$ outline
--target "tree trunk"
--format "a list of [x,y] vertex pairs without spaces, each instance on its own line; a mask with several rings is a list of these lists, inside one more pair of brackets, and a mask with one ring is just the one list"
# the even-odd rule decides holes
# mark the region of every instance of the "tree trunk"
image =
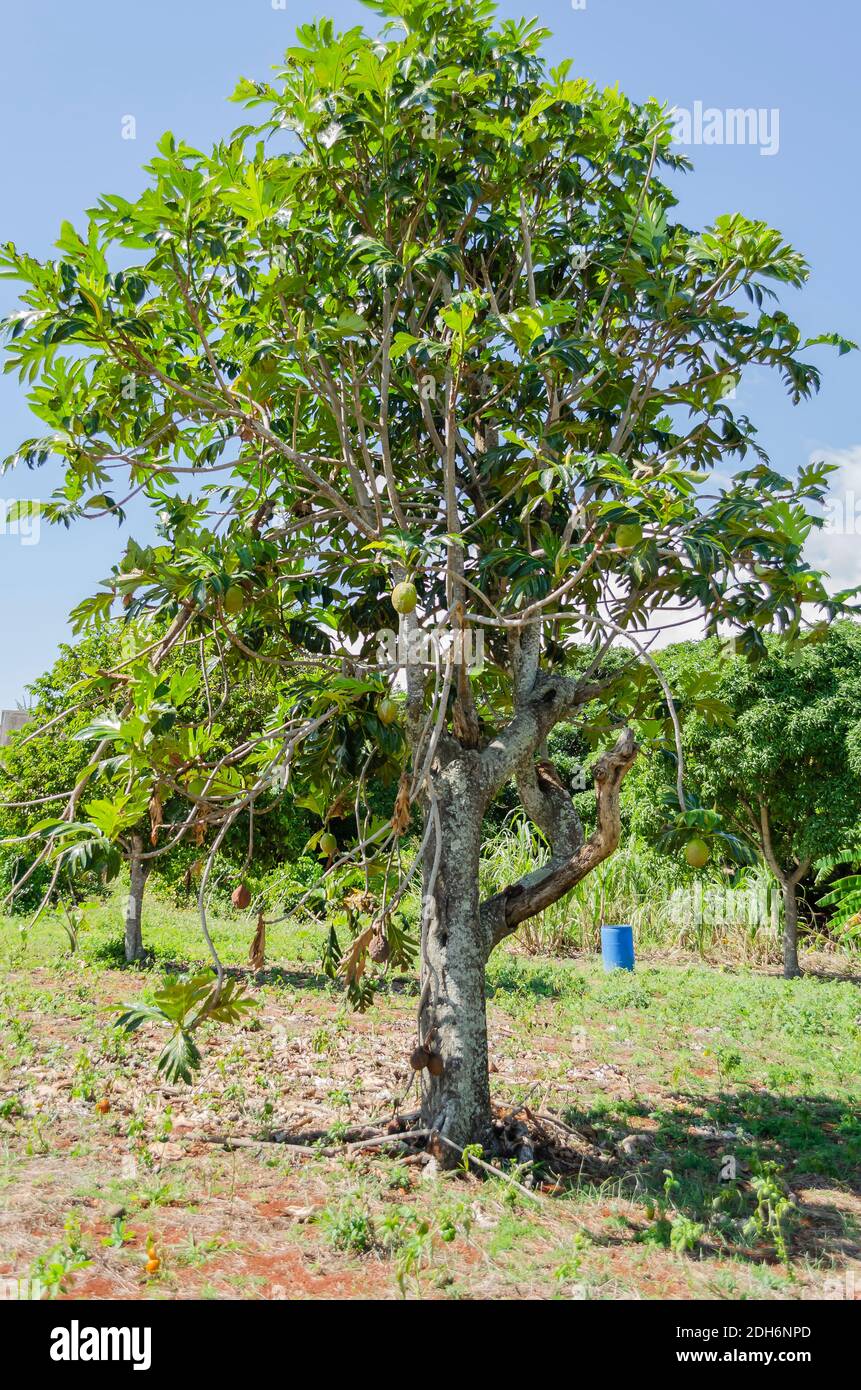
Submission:
[[784,867],[778,860],[772,838],[769,813],[764,801],[760,803],[761,842],[765,860],[781,887],[784,901],[783,970],[784,978],[793,978],[800,975],[797,950],[797,929],[798,919],[797,892],[798,884],[809,870],[811,861],[808,857],[796,862],[794,870]]
[[783,883],[784,913],[783,954],[784,978],[790,979],[800,975],[797,948],[797,926],[798,922],[797,883],[791,878]]
[[125,958],[127,963],[132,963],[142,958],[144,953],[142,939],[142,903],[148,868],[142,857],[144,847],[142,837],[135,835],[132,839],[130,861],[130,888],[125,911]]
[[[478,779],[469,754],[444,770],[437,778],[440,845],[436,843],[437,831],[430,835],[423,862],[422,957],[419,1043],[442,1062],[441,1075],[424,1068],[422,1072],[422,1124],[460,1147],[473,1143],[486,1143],[491,1132],[485,993],[485,971],[490,945],[480,917],[478,872],[483,809],[478,794]],[[441,1143],[435,1149],[441,1165],[454,1166],[460,1154]]]

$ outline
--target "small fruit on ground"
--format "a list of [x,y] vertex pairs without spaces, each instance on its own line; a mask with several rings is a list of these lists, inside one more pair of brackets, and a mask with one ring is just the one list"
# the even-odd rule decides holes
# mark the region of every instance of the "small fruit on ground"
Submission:
[[442,1057],[437,1053],[431,1054],[427,1065],[429,1071],[432,1076],[438,1077],[442,1075],[444,1071],[444,1063]]
[[148,1274],[156,1274],[160,1268],[160,1259],[156,1256],[151,1256],[148,1260],[145,1267]]
[[387,726],[394,722],[398,715],[398,707],[394,700],[388,697],[384,697],[378,702],[376,711],[379,719],[383,724]]
[[402,615],[408,615],[415,610],[417,603],[417,592],[414,584],[408,581],[404,581],[397,584],[394,588],[391,595],[391,602],[396,612]]
[[227,590],[224,596],[223,605],[226,612],[231,616],[237,616],[242,610],[245,603],[245,594],[241,587],[237,585],[231,585]]
[[624,550],[634,549],[642,540],[643,536],[642,527],[637,524],[630,523],[621,525],[615,531],[615,541],[618,548]]
[[319,843],[319,847],[322,853],[328,857],[332,857],[335,853],[337,849],[337,842],[335,836],[330,832],[326,832],[320,838]]
[[103,1098],[97,1101],[95,1108],[99,1114],[107,1114],[110,1110],[110,1103],[107,1098]]
[[234,890],[231,896],[231,901],[234,907],[240,910],[244,910],[250,905],[251,899],[251,894],[246,884],[242,881]]
[[429,1066],[430,1059],[430,1054],[424,1047],[417,1047],[412,1053],[410,1057],[410,1064],[413,1070],[419,1071]]
[[703,868],[709,860],[711,852],[708,844],[700,838],[694,838],[688,842],[685,848],[685,855],[687,862],[691,867],[699,869]]

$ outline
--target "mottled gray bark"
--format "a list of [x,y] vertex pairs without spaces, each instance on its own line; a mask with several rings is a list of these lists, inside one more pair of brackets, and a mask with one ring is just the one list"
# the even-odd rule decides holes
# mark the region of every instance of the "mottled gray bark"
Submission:
[[[491,949],[523,921],[553,903],[616,848],[620,833],[619,788],[637,753],[632,733],[625,729],[616,744],[596,765],[597,828],[586,842],[568,791],[543,753],[546,736],[557,723],[601,693],[604,686],[539,670],[540,639],[536,629],[513,634],[510,651],[514,712],[505,726],[478,747],[472,746],[475,732],[461,697],[461,716],[452,720],[456,738],[440,729],[424,798],[430,824],[423,857],[422,963],[418,1042],[432,1063],[422,1069],[422,1124],[460,1146],[485,1142],[492,1132],[485,999],[485,968]],[[482,905],[479,896],[479,862],[483,816],[488,806],[508,780],[514,777],[525,809],[552,846],[549,862]],[[421,676],[407,667],[407,724],[412,747],[421,749],[424,723]],[[458,1162],[457,1153],[439,1144],[436,1155],[445,1165]]]
[[142,903],[148,868],[146,861],[142,858],[144,847],[142,837],[134,835],[131,842],[130,867],[130,888],[125,911],[125,958],[128,964],[141,959],[144,953],[142,939]]
[[792,878],[783,883],[784,911],[783,956],[783,971],[785,979],[794,978],[800,974],[797,945],[798,910],[797,897],[797,884]]
[[[435,777],[440,836],[432,835],[425,854],[422,923],[422,1003],[419,1016],[419,1040],[443,1064],[439,1076],[426,1069],[422,1071],[422,1123],[459,1145],[487,1141],[491,1124],[485,997],[485,970],[490,944],[481,926],[478,878],[482,815],[476,755],[465,752]],[[446,1165],[457,1161],[457,1155],[443,1148],[438,1157]]]
[[764,803],[760,803],[760,824],[761,840],[764,856],[768,865],[781,887],[784,905],[783,952],[783,977],[789,979],[801,974],[798,958],[797,940],[798,920],[798,903],[797,896],[798,884],[810,868],[810,859],[804,859],[791,870],[784,867],[778,860],[772,838],[769,813]]

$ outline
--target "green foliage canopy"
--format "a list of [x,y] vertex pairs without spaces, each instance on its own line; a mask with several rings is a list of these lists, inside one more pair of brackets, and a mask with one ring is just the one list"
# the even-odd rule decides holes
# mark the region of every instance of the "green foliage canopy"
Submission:
[[[590,642],[596,666],[619,634],[643,632],[669,604],[731,627],[743,651],[762,651],[771,627],[795,636],[812,610],[840,611],[802,555],[829,468],[813,463],[792,480],[772,467],[747,416],[733,412],[728,390],[750,369],[774,370],[795,403],[820,386],[810,349],[853,346],[833,333],[805,339],[775,297],[806,282],[806,261],[765,223],[732,212],[698,232],[675,220],[671,178],[689,166],[672,148],[671,113],[654,100],[639,104],[542,61],[538,25],[497,19],[489,0],[387,0],[383,35],[336,34],[329,20],[303,27],[272,82],[242,80],[235,94],[249,122],[207,154],[164,135],[139,199],[103,196],[80,230],[64,223],[54,258],[43,262],[7,245],[0,270],[23,285],[23,307],[6,321],[10,359],[48,433],[24,441],[7,465],[60,461],[64,481],[44,507],[50,522],[125,514],[136,497],[158,517],[155,543],[129,542],[100,590],[75,609],[80,630],[104,623],[117,611],[166,633],[162,656],[190,637],[219,641],[230,655],[280,673],[254,734],[223,754],[209,717],[201,724],[182,677],[143,663],[118,693],[115,716],[92,723],[100,754],[177,798],[222,829],[289,781],[324,823],[375,780],[395,779],[409,764],[408,801],[430,794],[428,738],[485,747],[512,726],[524,634],[537,630],[545,668],[559,667],[572,640]],[[386,594],[404,578],[415,583],[420,607],[405,626],[482,628],[490,648],[486,669],[454,684],[413,672],[404,723],[380,721],[376,704],[396,674],[378,656],[378,631],[395,620]],[[358,857],[397,869],[398,822],[372,811],[357,818]],[[498,757],[498,792],[514,768]]]

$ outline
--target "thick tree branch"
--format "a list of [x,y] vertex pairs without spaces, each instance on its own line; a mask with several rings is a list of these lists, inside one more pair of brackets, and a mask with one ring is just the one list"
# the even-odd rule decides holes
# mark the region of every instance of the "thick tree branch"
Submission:
[[568,859],[582,848],[584,836],[581,822],[570,796],[562,782],[554,764],[548,760],[541,760],[536,764],[530,756],[516,772],[515,779],[521,803],[532,821],[545,835],[552,847],[554,862]]
[[769,813],[766,804],[760,801],[760,823],[762,848],[766,862],[780,885],[785,889],[794,889],[809,870],[812,862],[809,857],[796,862],[795,870],[784,868],[779,861],[773,846]]
[[515,714],[506,726],[488,742],[481,755],[480,764],[483,790],[488,803],[523,763],[525,758],[535,753],[554,726],[576,709],[599,697],[617,677],[613,676],[601,681],[583,682],[575,678],[538,672],[528,693],[519,699]]
[[[620,797],[621,784],[635,759],[637,750],[632,731],[626,728],[620,736],[614,748],[599,759],[594,771],[597,800],[597,827],[589,839],[566,858],[557,857],[555,844],[553,856],[548,864],[485,901],[481,907],[481,919],[490,950],[515,930],[522,922],[551,906],[615,851],[621,834]],[[542,787],[544,806],[559,803],[556,791],[551,798]]]

